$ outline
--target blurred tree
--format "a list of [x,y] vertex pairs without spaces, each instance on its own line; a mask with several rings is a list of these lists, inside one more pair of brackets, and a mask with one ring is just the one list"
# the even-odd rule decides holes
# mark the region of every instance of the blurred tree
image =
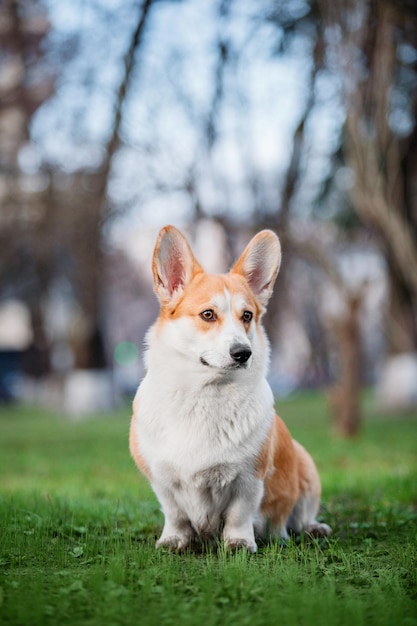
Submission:
[[112,215],[112,207],[108,201],[107,190],[113,158],[120,145],[120,128],[123,109],[152,1],[147,0],[137,9],[139,13],[129,42],[119,83],[115,88],[114,107],[103,152],[104,157],[98,167],[86,167],[72,173],[62,171],[57,162],[42,161],[30,139],[30,126],[33,113],[53,95],[57,72],[78,52],[77,40],[64,41],[65,52],[55,49],[47,38],[50,28],[45,5],[41,1],[29,3],[17,0],[9,0],[0,6],[0,27],[2,36],[0,46],[2,61],[0,73],[0,152],[1,156],[0,215],[0,244],[2,251],[0,266],[0,284],[3,297],[18,297],[26,303],[31,314],[33,342],[30,358],[30,374],[41,376],[50,372],[50,334],[45,327],[47,307],[54,285],[64,277],[69,281],[77,312],[77,324],[73,319],[71,341],[75,366],[82,368],[100,368],[108,364],[103,340],[105,273],[103,242],[106,222]]
[[46,61],[43,44],[50,28],[45,9],[40,2],[27,3],[16,0],[6,0],[0,7],[0,226],[0,283],[3,288],[3,295],[8,294],[23,300],[29,308],[33,336],[31,373],[40,376],[48,372],[50,367],[49,344],[44,322],[42,307],[45,294],[51,281],[51,248],[53,244],[51,233],[51,205],[43,200],[48,194],[49,181],[46,173],[32,173],[30,167],[25,171],[18,160],[29,139],[29,127],[33,114],[54,91],[54,77]]
[[417,351],[417,197],[416,193],[417,131],[417,16],[415,3],[404,0],[396,3],[390,0],[358,2],[351,0],[335,3],[325,0],[320,0],[328,33],[328,62],[342,79],[341,94],[346,113],[343,148],[346,161],[354,175],[351,197],[353,207],[363,224],[377,233],[387,264],[390,287],[390,308],[387,323],[388,346],[392,353]]
[[80,327],[82,334],[74,345],[76,366],[83,368],[102,368],[107,365],[103,311],[104,307],[105,281],[105,265],[103,239],[106,222],[111,218],[113,207],[109,201],[107,192],[113,159],[121,143],[120,132],[123,110],[128,94],[143,37],[153,0],[144,0],[139,12],[123,62],[124,70],[121,74],[120,82],[116,88],[116,96],[112,117],[110,121],[108,138],[104,148],[104,158],[98,170],[89,176],[85,173],[80,173],[84,181],[84,193],[81,193],[82,211],[78,210],[78,219],[75,220],[71,248],[73,252],[74,282],[85,323]]

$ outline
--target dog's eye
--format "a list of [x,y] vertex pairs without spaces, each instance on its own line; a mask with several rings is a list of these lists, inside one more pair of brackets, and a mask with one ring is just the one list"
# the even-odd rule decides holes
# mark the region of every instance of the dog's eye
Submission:
[[206,321],[214,321],[218,318],[217,317],[215,313],[212,309],[208,309],[199,314],[201,318]]
[[242,320],[244,323],[248,323],[252,320],[253,316],[252,312],[248,311],[244,311],[242,316]]

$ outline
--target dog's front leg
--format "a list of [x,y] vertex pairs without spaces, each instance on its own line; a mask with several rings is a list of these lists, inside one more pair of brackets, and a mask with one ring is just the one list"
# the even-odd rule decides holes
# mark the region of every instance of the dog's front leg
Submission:
[[166,547],[172,550],[183,550],[190,544],[194,533],[190,522],[186,515],[180,510],[173,494],[169,489],[163,488],[153,485],[153,488],[161,505],[165,520],[163,530],[161,536],[157,542],[157,547]]
[[239,481],[236,490],[236,494],[226,511],[223,537],[226,547],[233,549],[244,548],[253,553],[257,551],[257,546],[254,535],[254,519],[258,512],[263,495],[263,481],[253,478]]
[[160,538],[156,543],[157,547],[166,547],[172,550],[176,550],[180,551],[188,547],[191,542],[193,535],[193,530],[188,520],[182,519],[175,517],[173,518],[171,514],[165,514],[165,521],[163,531]]

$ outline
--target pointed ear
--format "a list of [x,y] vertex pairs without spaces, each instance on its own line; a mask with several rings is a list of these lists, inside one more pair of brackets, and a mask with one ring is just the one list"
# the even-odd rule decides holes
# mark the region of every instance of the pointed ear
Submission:
[[187,241],[180,231],[172,226],[165,226],[159,233],[156,243],[153,256],[152,268],[154,277],[154,285],[155,291],[162,304],[166,304],[180,295],[185,287],[196,273],[203,271],[201,267],[195,258]]
[[279,240],[275,233],[270,230],[263,230],[256,235],[249,243],[239,259],[232,269],[232,272],[240,274],[244,276],[252,290],[261,304],[265,306],[270,298],[281,261],[281,248]]

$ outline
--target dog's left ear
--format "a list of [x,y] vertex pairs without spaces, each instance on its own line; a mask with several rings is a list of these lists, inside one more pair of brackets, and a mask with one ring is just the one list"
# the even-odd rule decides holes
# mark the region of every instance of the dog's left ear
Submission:
[[188,242],[179,230],[172,226],[167,226],[162,228],[158,236],[154,251],[152,267],[154,278],[154,285],[155,291],[162,304],[167,304],[178,297],[196,273],[204,271],[195,258]]
[[275,233],[270,230],[263,230],[256,235],[249,243],[244,251],[232,269],[232,272],[244,275],[252,290],[262,305],[266,305],[272,293],[273,287],[279,270],[281,259],[281,248],[279,240]]

